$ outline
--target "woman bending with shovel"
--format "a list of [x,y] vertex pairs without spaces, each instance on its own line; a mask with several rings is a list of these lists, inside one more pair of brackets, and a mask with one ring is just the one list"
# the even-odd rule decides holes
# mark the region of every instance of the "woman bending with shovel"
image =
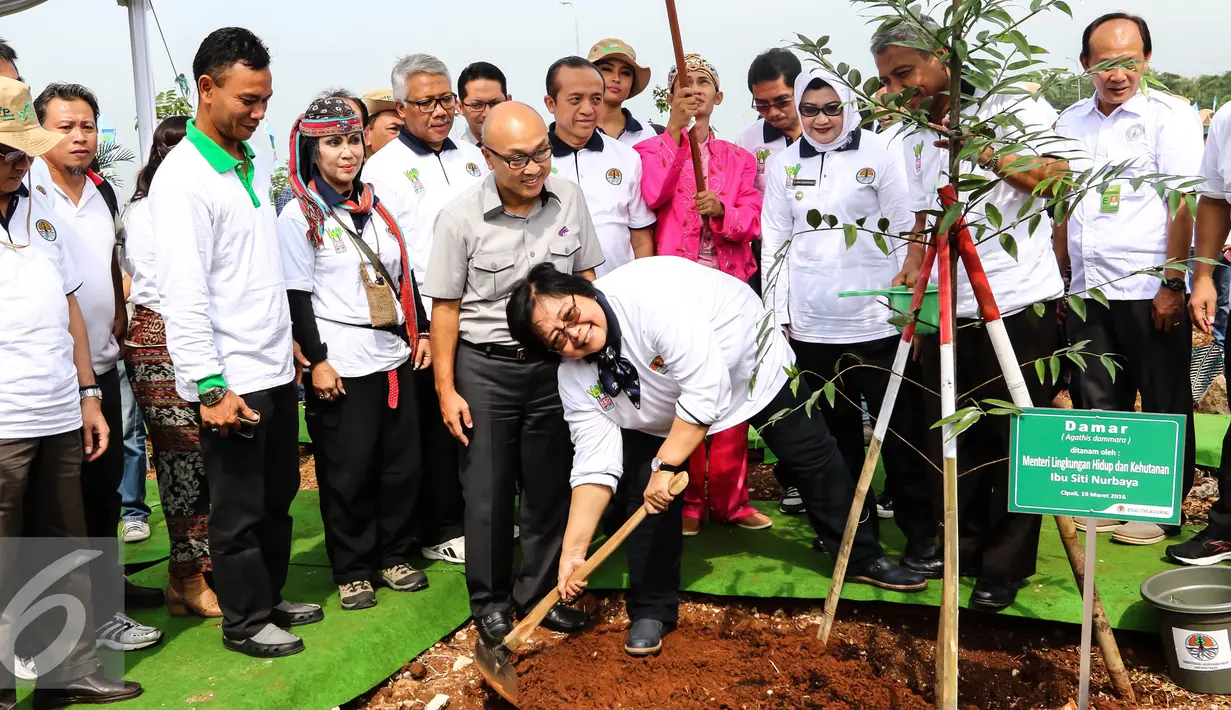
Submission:
[[[706,436],[748,422],[762,431],[763,438],[795,476],[815,531],[828,551],[837,551],[854,492],[854,484],[823,418],[804,413],[811,391],[802,380],[794,394],[786,371],[795,361],[784,335],[772,328],[758,349],[757,335],[768,312],[756,294],[734,277],[678,257],[662,256],[636,260],[592,282],[556,271],[550,264],[537,265],[512,293],[506,312],[512,335],[527,348],[560,355],[559,389],[575,450],[571,479],[572,498],[559,569],[559,593],[567,599],[579,595],[586,585],[585,574],[570,579],[583,564],[595,530],[616,488],[627,486],[628,515],[645,505],[652,513],[627,537],[630,589],[627,610],[632,623],[624,646],[629,655],[648,655],[660,651],[662,635],[677,623],[682,545],[681,499],[671,494],[668,483]],[[898,591],[920,591],[926,587],[926,579],[891,562],[878,543],[868,520],[858,528],[849,566],[851,579]],[[791,412],[766,426],[783,409]]]

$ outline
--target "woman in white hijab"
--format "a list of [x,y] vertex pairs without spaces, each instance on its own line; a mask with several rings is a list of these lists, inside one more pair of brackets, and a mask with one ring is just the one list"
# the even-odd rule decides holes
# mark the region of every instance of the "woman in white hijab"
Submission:
[[[815,392],[840,371],[833,408],[822,398],[821,411],[853,476],[861,470],[864,454],[862,397],[871,413],[879,410],[899,338],[886,307],[871,297],[840,298],[841,292],[888,288],[899,271],[907,242],[891,238],[879,241],[862,229],[850,244],[842,226],[863,224],[865,230],[875,230],[882,219],[889,220],[888,234],[903,234],[913,229],[914,217],[907,205],[908,191],[900,148],[889,135],[864,130],[851,88],[835,74],[818,67],[799,74],[794,92],[803,128],[802,139],[774,158],[767,169],[762,219],[763,262],[766,266],[766,301],[773,309],[776,323],[785,329],[800,367]],[[923,440],[920,394],[911,387],[903,387],[884,448],[887,514],[894,516],[909,541],[901,564],[930,578],[940,578],[943,566],[935,548],[936,528],[928,494],[928,473],[925,458],[904,442]],[[807,215],[813,211],[836,218],[836,227],[811,228]],[[865,514],[874,512],[869,500]]]

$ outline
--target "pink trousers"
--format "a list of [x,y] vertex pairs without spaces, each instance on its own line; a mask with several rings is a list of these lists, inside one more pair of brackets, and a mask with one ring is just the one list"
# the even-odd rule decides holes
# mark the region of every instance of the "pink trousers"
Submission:
[[684,493],[683,515],[700,520],[707,509],[711,520],[717,522],[735,522],[757,512],[749,503],[747,483],[747,452],[748,424],[744,423],[710,437],[708,457],[704,443],[694,452],[689,461],[689,483]]

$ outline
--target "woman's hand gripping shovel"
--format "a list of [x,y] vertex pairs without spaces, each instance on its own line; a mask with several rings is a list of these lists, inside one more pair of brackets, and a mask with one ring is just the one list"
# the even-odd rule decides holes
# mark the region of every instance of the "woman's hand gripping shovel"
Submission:
[[[475,656],[478,667],[484,678],[501,696],[514,705],[518,706],[518,675],[511,661],[513,655],[540,625],[547,614],[561,599],[558,589],[554,588],[504,639],[500,647],[495,649],[489,648],[479,639],[476,645]],[[590,557],[571,576],[570,581],[584,581],[617,549],[649,513],[644,504]],[[688,485],[688,472],[678,472],[672,478],[668,487],[672,496],[679,496]]]

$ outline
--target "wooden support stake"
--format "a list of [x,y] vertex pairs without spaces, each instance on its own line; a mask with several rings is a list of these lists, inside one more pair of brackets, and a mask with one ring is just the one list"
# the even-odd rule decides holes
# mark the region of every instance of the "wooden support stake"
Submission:
[[[676,63],[677,71],[677,81],[681,89],[692,85],[692,80],[687,72],[675,0],[665,0]],[[705,175],[702,165],[700,150],[695,136],[689,128],[682,132],[687,136],[690,146],[697,192],[705,192]],[[667,91],[674,93],[674,89],[669,86]]]

